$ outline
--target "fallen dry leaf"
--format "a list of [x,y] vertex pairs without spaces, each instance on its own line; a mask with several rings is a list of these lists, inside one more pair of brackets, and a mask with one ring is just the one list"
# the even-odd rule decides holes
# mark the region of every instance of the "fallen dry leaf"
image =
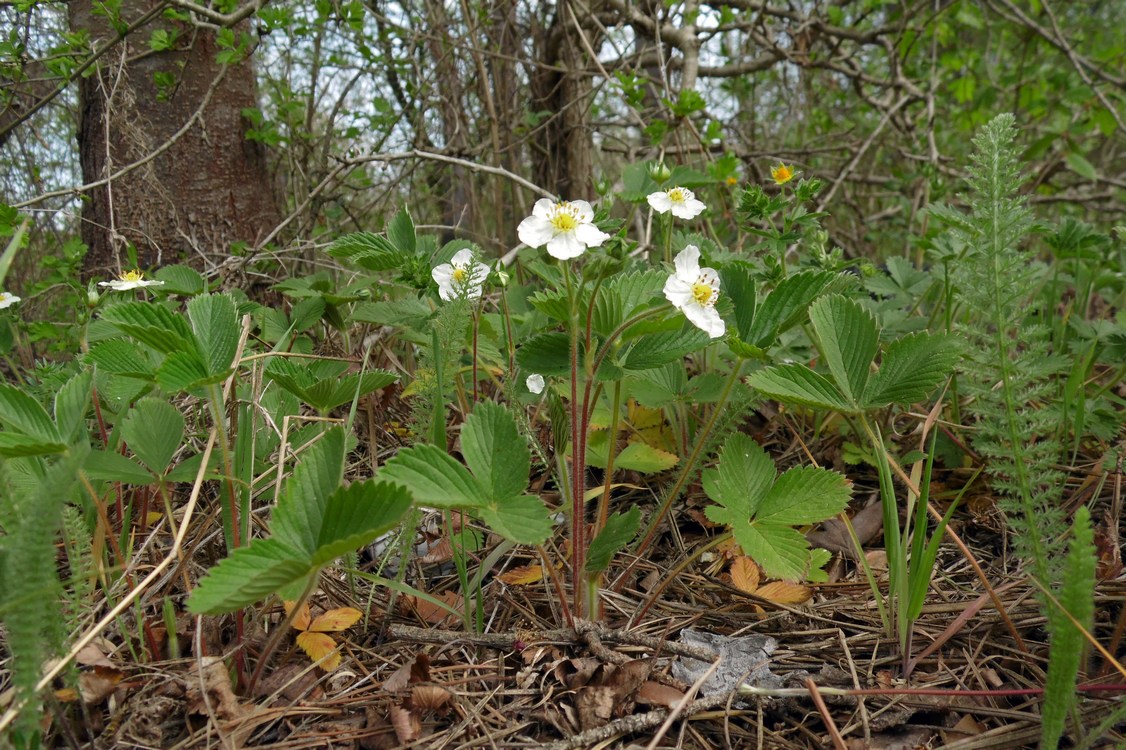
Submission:
[[[429,601],[413,595],[406,595],[399,598],[399,606],[404,613],[412,613],[428,624],[444,624],[460,616],[452,613],[447,609]],[[434,596],[435,598],[445,603],[452,609],[459,612],[464,608],[464,598],[451,590]]]
[[543,580],[544,574],[543,566],[539,564],[515,567],[496,577],[502,582],[509,585],[527,585],[537,583]]
[[417,685],[411,689],[410,706],[419,711],[443,711],[452,698],[452,693],[445,688],[437,685]]
[[616,716],[626,715],[633,705],[635,695],[643,683],[647,680],[652,668],[652,660],[634,660],[620,665],[601,665],[595,672],[587,685],[579,689],[576,695],[576,707],[580,726],[584,731],[604,725]]
[[636,699],[639,704],[660,706],[668,708],[672,708],[676,705],[685,697],[685,693],[677,688],[650,680],[647,680],[637,692]]
[[737,588],[747,593],[756,593],[760,580],[760,572],[757,564],[750,558],[746,556],[739,556],[733,560],[729,570],[733,585]]
[[397,705],[389,708],[389,719],[400,744],[407,744],[420,738],[422,726],[420,717],[415,712]]
[[356,623],[363,616],[360,611],[351,607],[346,607],[329,610],[319,615],[304,629],[317,632],[339,632],[347,629]]
[[785,581],[774,581],[760,587],[752,593],[762,598],[782,604],[800,604],[810,599],[812,595],[812,589],[803,585]]
[[410,661],[402,665],[385,680],[382,687],[385,691],[392,692],[404,691],[410,686],[417,683],[430,681],[430,674],[429,667],[430,663],[429,656],[425,653],[420,652]]
[[311,660],[327,672],[335,670],[341,664],[341,656],[338,650],[336,641],[330,636],[324,633],[309,631],[304,631],[297,635],[296,643],[308,656]]

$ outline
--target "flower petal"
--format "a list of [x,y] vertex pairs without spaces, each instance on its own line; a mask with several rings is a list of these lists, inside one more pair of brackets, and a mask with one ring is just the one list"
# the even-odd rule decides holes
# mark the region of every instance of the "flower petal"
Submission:
[[545,381],[542,375],[538,374],[530,374],[526,380],[526,385],[529,391],[534,394],[541,394],[545,386]]
[[473,250],[470,248],[463,248],[454,255],[450,261],[453,266],[458,267],[466,267],[473,259]]
[[712,338],[718,338],[724,335],[726,327],[724,322],[714,307],[703,306],[693,301],[680,309],[691,323],[705,332]]
[[533,215],[524,219],[517,228],[518,237],[522,243],[533,248],[540,247],[548,243],[555,236],[555,231],[548,219],[537,215]]
[[690,284],[695,282],[699,274],[700,270],[699,264],[700,252],[698,247],[694,245],[688,245],[674,257],[674,263],[677,278],[687,282]]
[[691,283],[685,281],[674,275],[667,278],[663,291],[665,297],[677,308],[681,309],[693,300]]
[[553,257],[563,260],[574,258],[582,255],[587,246],[576,237],[576,232],[569,232],[556,235],[547,244],[547,252]]
[[610,235],[602,231],[592,224],[580,224],[573,232],[576,239],[587,247],[597,247],[610,238]]
[[590,203],[584,200],[574,200],[569,202],[575,210],[575,217],[580,224],[586,224],[591,222],[594,216],[594,212]]
[[674,207],[666,192],[662,191],[650,193],[647,197],[647,202],[653,209],[659,213],[665,213]]

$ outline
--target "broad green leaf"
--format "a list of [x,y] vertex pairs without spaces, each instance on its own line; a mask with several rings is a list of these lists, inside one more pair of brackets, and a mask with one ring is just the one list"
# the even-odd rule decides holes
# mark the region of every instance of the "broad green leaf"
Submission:
[[599,534],[590,542],[585,569],[588,575],[600,573],[608,568],[615,554],[626,546],[636,535],[640,522],[640,510],[635,504],[624,513],[615,513],[608,517],[605,525]]
[[741,340],[750,341],[753,334],[753,328],[758,307],[756,286],[751,266],[743,262],[733,262],[726,265],[720,272],[723,294],[732,300],[735,312],[736,332]]
[[210,294],[194,298],[187,303],[187,313],[192,326],[201,360],[206,364],[208,375],[225,375],[230,372],[237,351],[239,338],[239,328],[238,317],[234,302],[228,294]]
[[468,470],[440,448],[429,444],[420,444],[401,450],[382,467],[377,478],[397,483],[409,489],[419,505],[444,508],[478,508],[488,503],[490,499],[485,491]]
[[831,295],[819,299],[809,306],[810,319],[821,345],[826,364],[833,376],[837,386],[849,402],[858,405],[862,402],[872,363],[878,350],[879,340],[879,327],[874,317],[857,302],[839,295]]
[[56,393],[54,407],[56,429],[64,442],[71,442],[79,436],[84,425],[92,394],[93,372],[87,371],[74,376]]
[[770,397],[783,402],[792,403],[822,409],[853,413],[855,409],[828,379],[807,367],[797,364],[785,364],[753,372],[747,379],[748,384]]
[[21,434],[8,432],[0,432],[0,456],[7,457],[14,457],[44,455],[64,452],[67,448],[66,444],[55,441],[49,441]]
[[642,442],[632,442],[619,452],[615,459],[615,467],[619,469],[635,471],[642,473],[657,473],[668,470],[677,464],[680,460],[677,455],[648,445]]
[[323,413],[373,391],[391,384],[398,379],[398,375],[382,370],[372,370],[362,374],[352,373],[340,378],[331,378],[323,380],[303,389],[297,394],[311,406]]
[[[203,457],[203,453],[190,456],[180,462],[164,476],[165,481],[191,483],[195,482]],[[218,451],[213,451],[209,463],[208,472],[204,474],[204,479],[214,479],[219,478],[218,468],[221,462],[221,458]]]
[[[660,294],[667,275],[659,270],[652,270],[615,275],[603,284],[596,302],[592,327],[599,335],[606,336],[632,316],[644,308],[652,299]],[[623,338],[629,338],[628,331],[623,333]]]
[[720,453],[717,466],[702,472],[702,485],[709,498],[733,511],[737,516],[747,520],[756,513],[760,503],[775,480],[777,472],[774,463],[756,441],[743,433],[734,433],[725,443]]
[[165,473],[174,455],[181,445],[184,434],[184,419],[179,410],[166,401],[154,398],[144,398],[137,402],[121,423],[122,436],[131,450],[153,474],[160,475]]
[[836,515],[846,507],[851,495],[850,484],[844,476],[836,472],[816,467],[793,467],[780,476],[760,503],[755,514],[756,521],[775,524],[796,526],[821,522]]
[[960,347],[957,340],[945,335],[933,335],[925,333],[914,333],[906,336],[890,344],[883,356],[880,368],[869,384],[864,399],[864,405],[869,408],[885,406],[891,403],[908,404],[923,400],[946,377],[950,374],[960,355]]
[[342,484],[346,435],[341,427],[334,427],[323,434],[321,438],[303,453],[292,475],[287,481],[274,512],[272,528],[273,537],[289,547],[303,551],[309,557],[316,550],[329,497]]
[[622,362],[622,368],[629,370],[644,370],[658,367],[667,363],[680,360],[687,354],[705,347],[711,342],[710,336],[694,326],[683,326],[681,330],[649,334],[638,339],[629,349]]
[[212,375],[207,372],[206,366],[193,348],[167,355],[156,375],[157,384],[165,391],[171,393],[186,391],[215,382],[219,382],[227,376],[222,374]]
[[507,539],[519,544],[537,545],[542,543],[551,535],[553,524],[547,509],[537,496],[519,495],[506,498],[481,506],[475,511],[489,527]]
[[412,218],[406,206],[403,206],[392,219],[387,227],[388,238],[393,245],[405,255],[414,255],[416,251],[416,232]]
[[7,428],[16,430],[43,443],[61,443],[61,438],[52,420],[43,406],[33,398],[14,386],[0,383],[0,423]]
[[82,359],[86,362],[95,364],[100,371],[153,380],[155,376],[153,364],[149,356],[134,342],[124,338],[114,338],[94,344]]
[[765,524],[743,522],[732,526],[733,535],[745,553],[761,565],[768,576],[789,580],[804,580],[809,561],[809,546],[804,536],[791,527],[784,525]]
[[207,291],[207,283],[199,273],[190,267],[182,265],[170,265],[161,267],[154,275],[156,279],[165,282],[162,291],[169,293],[190,296],[200,295]]
[[1065,161],[1069,168],[1076,173],[1087,180],[1094,181],[1098,181],[1098,172],[1094,165],[1078,152],[1071,152],[1065,157]]
[[773,291],[769,293],[759,306],[752,325],[746,336],[740,333],[740,337],[748,344],[761,348],[766,348],[774,344],[778,335],[802,320],[808,307],[829,285],[835,277],[831,272],[807,270],[792,275],[783,280]]
[[567,334],[554,332],[536,335],[518,348],[516,355],[517,362],[524,371],[549,376],[562,376],[570,374],[570,343]]
[[387,270],[401,266],[410,256],[403,253],[389,240],[379,235],[368,232],[361,232],[346,235],[337,239],[327,250],[330,255],[348,260],[366,269],[377,271]]
[[554,320],[566,322],[570,319],[569,301],[565,290],[541,290],[527,297],[527,302],[533,307]]
[[291,322],[291,329],[294,333],[305,331],[320,319],[325,309],[325,302],[323,298],[315,297],[301,300],[293,305],[290,316]]
[[324,507],[324,515],[312,560],[314,565],[323,565],[340,556],[372,542],[382,534],[397,526],[411,505],[411,497],[404,488],[384,482],[367,481],[352,484],[346,488],[340,488],[330,495]]
[[176,314],[159,304],[147,302],[136,301],[112,305],[104,310],[102,319],[111,323],[121,331],[161,353],[168,354],[194,349],[194,337],[187,321],[183,316]]
[[476,478],[493,499],[506,498],[521,494],[527,487],[530,464],[530,454],[525,438],[518,432],[514,419],[505,408],[493,402],[480,402],[476,406],[461,428],[461,449],[465,462]]
[[156,479],[153,474],[131,459],[116,452],[110,451],[92,450],[87,457],[83,468],[90,479],[139,485],[146,485],[154,483]]
[[288,584],[307,575],[313,567],[305,554],[274,539],[258,539],[246,547],[239,548],[209,571],[189,597],[188,610],[195,614],[224,614],[251,605]]
[[681,397],[687,388],[688,380],[683,363],[673,362],[662,367],[639,371],[630,374],[626,380],[626,392],[643,406],[654,408],[662,407]]

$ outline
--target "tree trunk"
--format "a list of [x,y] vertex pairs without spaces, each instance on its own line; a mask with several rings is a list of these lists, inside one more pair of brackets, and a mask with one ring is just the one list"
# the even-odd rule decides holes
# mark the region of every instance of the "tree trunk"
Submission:
[[[230,255],[232,242],[255,243],[281,222],[261,144],[244,139],[247,124],[240,111],[257,106],[255,73],[249,58],[224,67],[215,60],[219,48],[214,31],[164,19],[158,19],[130,36],[100,60],[95,74],[81,80],[80,88],[80,118],[78,138],[84,182],[104,182],[87,193],[83,211],[82,239],[89,247],[84,269],[87,275],[105,275],[130,265],[128,247],[135,247],[137,263],[142,269],[181,261],[200,267]],[[88,30],[94,43],[114,34],[104,15],[94,13],[90,0],[76,0],[68,5],[71,30]],[[132,22],[154,7],[154,0],[125,0],[121,7],[121,21]],[[150,34],[158,29],[177,35],[172,49],[156,52],[149,48]],[[245,22],[234,29],[237,40],[246,29]],[[136,167],[119,176],[113,176],[135,163]]]

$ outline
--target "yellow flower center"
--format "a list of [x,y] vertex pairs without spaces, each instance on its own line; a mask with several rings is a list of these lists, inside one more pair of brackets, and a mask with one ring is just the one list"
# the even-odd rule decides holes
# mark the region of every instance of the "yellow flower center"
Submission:
[[138,270],[125,271],[120,275],[119,280],[125,282],[133,282],[142,281],[144,277],[142,272]]
[[738,183],[738,179],[734,176],[729,176],[726,180],[726,184],[730,186],[734,186]]
[[674,203],[684,203],[687,199],[686,193],[682,188],[676,187],[668,191],[667,195],[670,201]]
[[790,166],[783,164],[779,164],[771,169],[771,175],[776,184],[781,185],[787,183],[794,177],[795,173],[792,166]]
[[696,303],[702,306],[710,306],[714,301],[716,293],[712,286],[708,283],[703,276],[692,285],[691,294]]
[[468,271],[462,267],[454,267],[452,274],[452,280],[456,283],[460,284],[465,282],[468,279],[469,275]]
[[570,232],[577,228],[579,222],[577,216],[577,208],[568,202],[561,202],[556,204],[555,208],[549,220],[553,227],[560,232]]

